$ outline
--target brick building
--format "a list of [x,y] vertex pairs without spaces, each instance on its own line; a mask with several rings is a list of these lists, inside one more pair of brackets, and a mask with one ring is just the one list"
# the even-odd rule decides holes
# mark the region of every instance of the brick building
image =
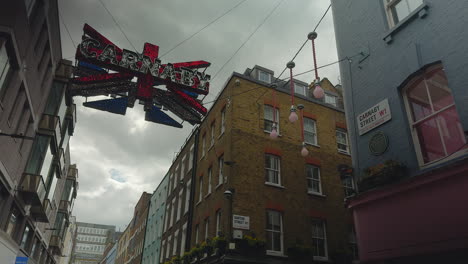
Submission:
[[117,254],[115,260],[115,264],[141,264],[143,254],[143,250],[147,220],[151,196],[152,195],[144,191],[141,196],[134,209],[134,213],[132,219],[125,230],[122,234],[117,243]]
[[77,166],[70,166],[69,139],[72,134],[76,120],[74,102],[65,96],[68,79],[71,75],[71,62],[62,60],[58,7],[57,1],[5,1],[0,10],[0,188],[0,263],[14,263],[17,257],[28,258],[28,263],[39,264],[57,263],[58,256],[62,254],[63,240],[77,189]]
[[[225,233],[228,239],[241,238],[245,235],[253,235],[266,241],[267,256],[281,262],[287,254],[287,249],[300,241],[313,249],[316,260],[329,260],[335,253],[351,249],[355,252],[356,246],[347,236],[352,233],[352,224],[343,205],[345,193],[350,194],[354,184],[351,179],[341,179],[337,170],[337,164],[351,164],[344,111],[340,102],[341,91],[333,86],[327,79],[323,79],[321,85],[325,88],[326,96],[324,100],[315,100],[309,93],[308,84],[294,79],[296,103],[304,105],[304,130],[309,156],[301,157],[301,122],[291,124],[288,120],[291,105],[288,82],[280,82],[276,91],[276,101],[272,99],[273,89],[269,86],[273,79],[273,71],[257,66],[242,74],[233,73],[202,123],[190,137],[196,140],[194,144],[187,144],[182,149],[172,168],[187,155],[195,157],[190,183],[192,191],[191,203],[194,211],[186,216],[191,218],[185,234],[184,221],[177,222],[178,217],[171,217],[171,210],[178,211],[181,207],[169,197],[167,205],[172,207],[166,214],[166,226],[162,241],[160,263],[183,253],[206,239]],[[274,140],[269,137],[272,123],[274,106],[277,110],[275,121],[279,121],[279,137]],[[184,179],[176,187],[173,197],[182,197],[183,187],[188,181]],[[232,219],[234,215],[237,219],[250,220],[248,225],[240,226]],[[194,145],[195,153],[185,154]]]

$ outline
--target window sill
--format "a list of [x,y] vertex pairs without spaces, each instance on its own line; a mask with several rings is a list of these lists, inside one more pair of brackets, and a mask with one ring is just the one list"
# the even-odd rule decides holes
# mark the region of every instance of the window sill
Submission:
[[466,143],[465,146],[460,150],[442,158],[434,161],[423,164],[420,164],[420,169],[426,171],[430,168],[437,166],[458,158],[468,154],[468,149]]
[[211,192],[206,195],[205,196],[204,198],[207,199],[211,194]]
[[219,183],[221,184],[216,185],[215,190],[217,190],[221,185],[222,187],[223,183]]
[[210,151],[214,146],[214,144],[213,144],[209,146],[208,151]]
[[320,145],[316,144],[312,144],[312,143],[305,142],[306,145],[315,147],[320,148],[321,148]]
[[320,257],[314,256],[313,259],[314,261],[325,262],[329,262],[331,261],[327,258],[329,257]]
[[195,206],[199,206],[197,205],[201,204],[202,200],[201,200],[197,202]]
[[218,139],[222,137],[224,135],[224,131],[222,132],[221,133],[218,137]]
[[[271,131],[264,130],[265,133],[269,135],[271,132]],[[282,137],[282,134],[278,134],[278,137]]]
[[278,188],[282,189],[286,189],[284,186],[272,183],[266,182],[265,181],[265,185]]
[[408,23],[417,17],[421,18],[422,19],[426,17],[428,13],[427,10],[429,7],[425,2],[422,4],[412,12],[404,19],[387,31],[383,38],[383,39],[387,44],[391,44],[393,40],[393,36],[399,31],[403,29]]
[[325,195],[320,193],[312,192],[308,191],[307,193],[308,195],[320,197],[324,198],[328,197]]
[[288,257],[286,254],[285,256],[283,252],[271,251],[267,250],[266,253],[267,255],[271,256],[282,257],[286,258]]
[[350,156],[352,155],[348,152],[346,152],[338,150],[338,153],[341,154],[348,156]]

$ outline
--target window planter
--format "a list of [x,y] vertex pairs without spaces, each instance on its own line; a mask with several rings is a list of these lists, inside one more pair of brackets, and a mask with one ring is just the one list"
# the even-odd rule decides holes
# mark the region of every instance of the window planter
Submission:
[[241,255],[249,256],[254,257],[262,257],[266,255],[266,245],[265,241],[256,238],[256,237],[244,235],[243,239],[239,239],[235,240],[236,248]]
[[295,246],[288,248],[287,251],[288,256],[293,262],[298,263],[313,263],[313,256],[312,249],[308,247],[301,245],[295,245]]
[[366,191],[385,185],[396,182],[405,177],[406,175],[406,166],[405,166],[397,161],[391,160],[387,160],[386,162],[364,169],[365,176],[358,184],[360,192]]

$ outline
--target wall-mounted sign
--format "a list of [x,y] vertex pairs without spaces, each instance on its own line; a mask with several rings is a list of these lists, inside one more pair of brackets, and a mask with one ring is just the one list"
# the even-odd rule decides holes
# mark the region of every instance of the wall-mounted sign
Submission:
[[249,216],[233,215],[233,228],[249,230],[250,228],[250,221]]
[[381,155],[387,150],[389,143],[388,138],[383,132],[379,131],[372,135],[369,141],[369,149],[372,154],[377,156]]
[[362,135],[379,126],[383,124],[391,119],[391,115],[390,108],[388,103],[388,99],[385,99],[372,107],[363,112],[357,116],[357,122],[359,130],[359,135]]
[[17,256],[15,262],[15,264],[27,264],[28,262],[28,257],[23,257]]

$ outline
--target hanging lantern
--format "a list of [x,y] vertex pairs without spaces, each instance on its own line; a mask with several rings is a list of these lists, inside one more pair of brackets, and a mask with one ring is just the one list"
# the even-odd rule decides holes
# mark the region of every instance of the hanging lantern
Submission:
[[289,121],[292,123],[296,122],[298,119],[298,115],[296,113],[296,107],[293,105],[291,105],[290,113],[289,117]]
[[321,81],[317,80],[315,82],[315,87],[313,91],[313,94],[315,98],[320,99],[324,97],[324,91],[322,87],[320,86],[320,82]]
[[301,155],[304,157],[308,156],[309,152],[306,147],[306,146],[305,142],[302,142],[302,146]]
[[271,132],[270,133],[270,138],[275,139],[278,137],[277,128],[277,127],[276,123],[273,123]]
[[[315,40],[317,37],[317,33],[315,32],[310,32],[308,35],[308,39],[311,40],[312,44],[313,59],[314,63],[315,78],[313,90],[313,94],[315,98],[320,99],[324,97],[324,91],[322,87],[320,85],[320,79],[318,75],[318,71],[316,54],[315,47]],[[310,87],[312,88],[312,84]]]

